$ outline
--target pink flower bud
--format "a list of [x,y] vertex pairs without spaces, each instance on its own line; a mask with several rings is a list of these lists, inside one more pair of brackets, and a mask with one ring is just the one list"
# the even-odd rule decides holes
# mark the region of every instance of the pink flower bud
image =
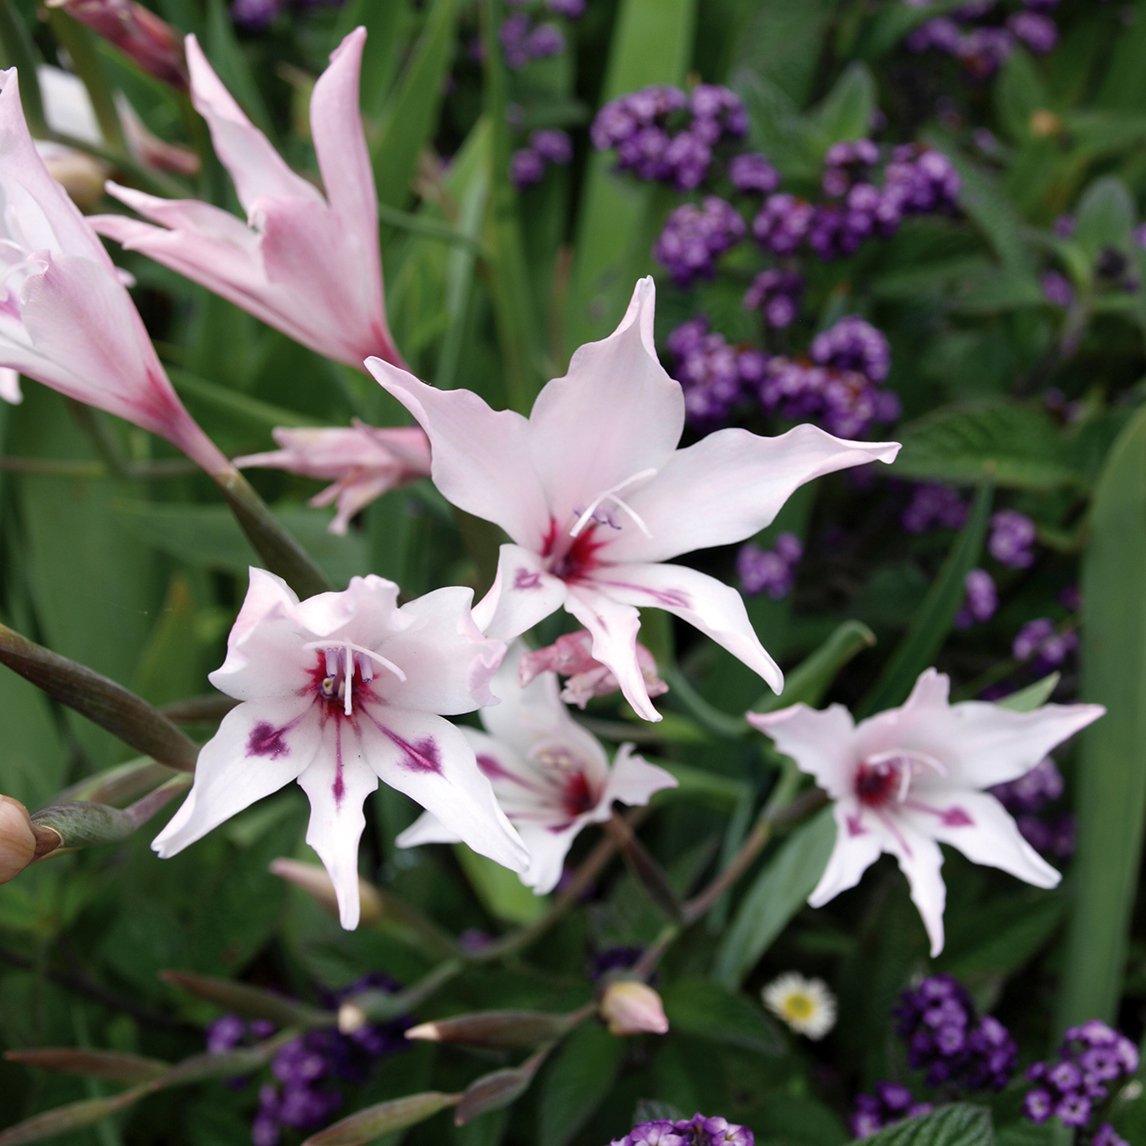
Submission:
[[186,87],[186,70],[180,33],[154,13],[131,0],[47,0],[47,7],[64,9],[70,16],[89,27],[135,62],[142,70],[178,88]]
[[28,811],[22,803],[8,796],[0,796],[0,884],[9,881],[31,864],[36,855],[37,841]]
[[600,1000],[599,1011],[612,1035],[626,1036],[644,1033],[665,1034],[670,1029],[659,994],[645,983],[633,980],[615,980],[607,985]]

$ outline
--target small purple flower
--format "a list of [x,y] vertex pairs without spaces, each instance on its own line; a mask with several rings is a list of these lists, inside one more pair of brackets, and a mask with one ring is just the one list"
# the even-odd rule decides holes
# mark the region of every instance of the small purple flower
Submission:
[[580,19],[586,10],[587,0],[546,0],[546,6],[551,13],[572,21]]
[[743,593],[748,596],[766,595],[777,601],[788,595],[793,587],[795,570],[802,556],[803,546],[799,539],[789,532],[777,537],[774,550],[765,550],[750,542],[741,547],[736,559],[737,571]]
[[743,303],[746,309],[760,311],[767,326],[778,329],[788,327],[798,315],[800,299],[804,289],[804,280],[798,272],[773,268],[762,272],[756,276],[744,296]]
[[1013,13],[1007,20],[1007,27],[1016,39],[1022,42],[1036,55],[1044,55],[1050,53],[1056,47],[1058,40],[1058,29],[1053,20],[1047,16],[1035,12],[1028,11]]
[[875,1095],[861,1094],[857,1096],[849,1122],[849,1128],[854,1138],[866,1138],[886,1127],[910,1117],[931,1112],[931,1104],[917,1102],[909,1089],[897,1083],[883,1081],[876,1084]]
[[742,239],[747,229],[738,212],[724,200],[709,195],[699,204],[687,203],[675,209],[670,215],[654,247],[654,256],[669,272],[678,285],[687,286],[699,278],[711,278],[715,272],[716,259]]
[[1012,644],[1012,654],[1018,662],[1033,661],[1037,672],[1048,671],[1060,667],[1077,648],[1077,636],[1073,631],[1058,632],[1053,621],[1048,617],[1032,619],[1021,627]]
[[262,31],[271,25],[285,6],[285,0],[232,0],[230,11],[233,22],[246,31]]
[[707,321],[701,317],[682,324],[667,339],[668,349],[675,359],[675,374],[684,392],[686,412],[690,424],[705,429],[715,428],[727,422],[734,408],[743,398],[741,354],[717,332],[708,332]]
[[831,327],[817,335],[811,346],[811,357],[817,363],[837,369],[858,372],[872,382],[881,382],[886,378],[890,368],[890,349],[886,338],[877,328],[855,315],[849,315],[840,319]]
[[526,42],[526,47],[529,57],[533,59],[551,58],[563,54],[566,45],[564,33],[554,24],[545,23],[537,26],[529,32]]
[[976,569],[968,572],[965,578],[965,591],[964,602],[955,620],[956,627],[962,629],[968,628],[973,624],[987,621],[995,614],[998,604],[997,590],[993,578],[985,570]]
[[515,187],[520,190],[541,182],[544,175],[545,165],[543,157],[533,148],[527,147],[516,151],[511,158],[510,177]]
[[572,160],[572,142],[568,133],[554,129],[542,129],[532,133],[529,138],[529,146],[548,163],[559,165],[566,165]]
[[920,484],[913,488],[911,498],[900,518],[901,526],[910,533],[919,534],[935,528],[959,529],[966,523],[967,505],[955,488],[938,484]]
[[1048,302],[1065,309],[1070,307],[1074,300],[1074,291],[1069,279],[1059,272],[1051,270],[1043,273],[1040,280],[1041,289],[1044,297]]
[[776,190],[780,182],[780,175],[763,154],[752,152],[745,152],[734,157],[730,162],[728,168],[728,177],[734,188],[743,193],[751,193],[768,194]]
[[637,1125],[625,1135],[612,1141],[609,1146],[755,1146],[754,1134],[745,1127],[730,1123],[722,1117],[708,1117],[698,1113],[688,1120],[658,1120]]
[[1091,1146],[1130,1146],[1130,1143],[1115,1132],[1113,1126],[1109,1123],[1102,1123],[1091,1139]]
[[767,198],[752,223],[752,232],[757,242],[767,250],[780,256],[793,254],[806,239],[815,215],[815,209],[812,204],[786,193],[776,193]]
[[1000,564],[1011,568],[1022,569],[1030,567],[1034,561],[1033,546],[1036,539],[1036,530],[1033,520],[1017,511],[1003,510],[991,515],[991,530],[987,545],[988,551]]

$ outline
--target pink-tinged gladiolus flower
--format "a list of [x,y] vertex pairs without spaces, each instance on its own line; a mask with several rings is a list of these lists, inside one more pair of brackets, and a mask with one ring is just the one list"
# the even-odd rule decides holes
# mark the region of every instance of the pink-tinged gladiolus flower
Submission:
[[828,865],[808,902],[816,908],[857,883],[864,872],[884,851],[895,856],[906,877],[929,937],[933,957],[942,950],[945,897],[939,843],[951,844],[973,862],[996,867],[1038,887],[1054,887],[1061,877],[1029,845],[998,799],[983,789],[1021,777],[1037,765],[1050,750],[1105,713],[1103,706],[1047,704],[1031,712],[1015,712],[997,704],[975,701],[949,704],[949,678],[930,668],[921,675],[905,705],[854,724],[850,713],[838,704],[819,712],[800,704],[769,714],[747,714],[748,721],[767,735],[833,798],[838,837]]
[[[0,367],[23,374],[82,402],[111,413],[166,438],[212,474],[234,470],[184,409],[166,376],[140,318],[114,266],[95,233],[61,187],[50,175],[36,150],[23,116],[15,68],[0,73]],[[3,388],[9,392],[11,374],[4,375]]]
[[[611,769],[601,744],[574,720],[559,698],[555,676],[546,672],[522,688],[517,681],[517,667],[521,647],[512,648],[491,684],[501,703],[479,713],[486,732],[462,728],[483,772],[491,780],[497,800],[529,850],[531,861],[521,880],[539,894],[548,893],[558,882],[566,854],[578,833],[587,825],[608,820],[614,800],[633,806],[646,804],[655,792],[676,785],[676,780],[664,770],[647,763],[626,744],[619,749]],[[431,810],[397,837],[400,846],[459,841],[458,829],[441,821]]]
[[397,607],[398,586],[377,576],[353,579],[345,591],[319,594],[301,602],[280,577],[252,568],[248,594],[231,633],[225,663],[209,677],[220,690],[241,701],[201,751],[190,796],[152,845],[163,858],[177,853],[250,804],[297,779],[312,805],[307,838],[331,876],[344,928],[356,927],[360,914],[357,848],[364,827],[363,802],[381,780],[429,809],[473,849],[519,871],[526,867],[527,853],[501,810],[467,740],[444,716],[465,713],[494,700],[487,687],[505,646],[480,634],[470,614],[472,590],[454,587],[440,589]]
[[271,433],[280,450],[234,458],[238,467],[268,467],[334,482],[311,499],[309,504],[317,508],[337,502],[337,513],[329,528],[330,532],[341,535],[346,533],[350,519],[368,504],[389,491],[430,474],[430,448],[425,433],[419,428],[374,428],[357,421],[351,428],[275,428]]
[[63,8],[71,17],[88,26],[130,58],[144,71],[180,89],[187,83],[179,35],[174,28],[144,6],[129,0],[46,0],[48,8]]
[[[568,677],[560,695],[562,701],[584,709],[590,699],[619,691],[619,684],[612,670],[592,656],[592,635],[586,630],[560,635],[552,645],[522,654],[519,665],[519,682],[523,687],[544,671]],[[655,660],[647,648],[638,643],[636,647],[637,662],[643,676],[648,697],[653,698],[668,692],[668,685],[658,677]]]
[[469,390],[438,391],[376,358],[366,363],[379,382],[408,408],[431,438],[433,481],[456,506],[503,527],[514,543],[502,546],[495,584],[476,612],[482,628],[508,640],[563,606],[593,635],[593,656],[613,671],[627,700],[643,719],[657,720],[636,655],[639,607],[662,607],[701,630],[780,690],[783,675],[754,634],[740,593],[712,577],[665,561],[693,550],[745,540],[768,524],[796,487],[817,476],[874,460],[892,461],[898,444],[843,441],[805,424],[771,440],[740,429],[721,429],[685,450],[676,449],[684,427],[685,405],[681,387],[659,365],[653,343],[654,285],[648,277],[638,283],[627,312],[615,332],[603,341],[582,346],[573,356],[568,374],[545,385],[528,419],[513,411],[495,412]]
[[347,36],[314,86],[310,107],[311,129],[326,195],[288,167],[261,131],[251,123],[214,73],[193,36],[186,39],[193,105],[207,120],[217,155],[230,174],[247,218],[245,222],[217,207],[195,200],[166,200],[111,183],[107,190],[151,223],[118,216],[99,216],[92,223],[100,232],[190,278],[315,351],[358,368],[369,354],[401,364],[386,321],[379,250],[376,191],[358,105],[358,86],[365,32],[361,27]]

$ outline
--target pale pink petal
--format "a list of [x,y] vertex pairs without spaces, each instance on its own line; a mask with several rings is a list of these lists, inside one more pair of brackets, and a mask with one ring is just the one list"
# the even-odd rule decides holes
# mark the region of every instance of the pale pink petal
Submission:
[[944,930],[943,917],[946,900],[946,890],[941,872],[943,857],[938,843],[928,835],[922,833],[901,816],[896,818],[894,829],[887,836],[887,849],[895,855],[901,869],[908,880],[912,899],[920,914],[930,941],[930,954],[934,958],[941,953],[944,943]]
[[1044,860],[1023,837],[1012,817],[995,797],[987,793],[958,788],[945,791],[913,785],[912,797],[899,815],[908,817],[918,830],[954,847],[975,863],[995,867],[1038,887],[1049,888],[1059,884],[1060,874]]
[[420,846],[427,844],[442,843],[452,844],[462,842],[457,834],[449,830],[434,816],[428,812],[423,812],[412,824],[397,835],[395,842],[397,846],[405,848]]
[[565,827],[556,830],[550,827],[523,823],[518,825],[523,844],[527,848],[530,858],[528,867],[521,875],[521,881],[539,895],[548,894],[558,883],[563,871],[565,858],[575,838],[584,826],[583,817]]
[[529,421],[514,411],[493,411],[478,395],[466,390],[439,391],[421,382],[408,373],[377,358],[368,358],[364,364],[380,385],[405,406],[430,438],[432,461],[432,477],[435,485],[453,505],[501,526],[514,541],[539,553],[550,525],[550,513],[531,459]]
[[612,671],[625,698],[640,718],[654,722],[662,719],[648,695],[647,685],[637,657],[637,636],[640,625],[638,609],[616,600],[611,590],[608,595],[590,585],[579,585],[569,589],[565,607],[593,637],[592,655]]
[[306,840],[319,856],[331,880],[339,905],[340,922],[343,928],[352,929],[358,925],[360,913],[358,859],[358,845],[365,826],[363,802],[378,786],[379,778],[364,758],[358,736],[342,721],[333,721],[328,728],[321,757],[302,773],[298,781],[309,798],[311,809]]
[[762,437],[738,428],[715,431],[688,448],[675,452],[653,480],[622,496],[649,534],[626,524],[609,548],[609,560],[660,561],[703,548],[742,541],[767,526],[794,491],[815,477],[877,460],[891,462],[900,448],[897,443],[867,443],[838,439],[807,423],[775,438]]
[[297,616],[298,598],[281,577],[253,566],[249,571],[249,587],[242,606],[228,637],[226,658],[220,668],[210,673],[208,678],[214,686],[234,698],[245,701],[268,696],[290,697],[306,682],[309,658],[300,653],[299,645],[305,641]]
[[528,854],[519,837],[496,802],[490,783],[479,769],[472,749],[460,731],[441,717],[428,713],[385,707],[375,718],[365,709],[361,729],[363,745],[369,764],[384,782],[414,799],[475,851],[519,872],[528,865]]
[[482,600],[474,607],[474,619],[479,628],[489,636],[508,641],[521,635],[565,604],[568,594],[566,583],[545,571],[543,559],[537,554],[520,546],[506,544],[500,547],[498,568],[493,585]]
[[401,606],[398,617],[403,630],[390,636],[381,647],[387,657],[404,671],[406,679],[392,682],[385,688],[388,700],[402,708],[427,710],[450,716],[471,711],[480,705],[495,702],[488,685],[504,655],[504,642],[485,637],[474,622],[471,610],[472,590],[460,587],[444,587]]
[[[783,674],[774,660],[764,649],[755,633],[740,594],[733,588],[710,576],[685,567],[668,564],[633,564],[602,568],[592,575],[591,586],[617,601],[640,607],[662,608],[689,623],[731,653],[759,675],[777,694],[783,689]],[[594,657],[601,658],[594,647]]]
[[174,855],[235,814],[299,777],[314,758],[320,743],[318,721],[309,718],[309,700],[292,697],[248,701],[226,714],[216,735],[200,750],[192,790],[183,805],[154,841],[152,847],[163,858]]
[[0,368],[0,399],[16,405],[22,401],[22,395],[19,382],[19,371],[7,368]]
[[328,201],[353,234],[361,260],[372,265],[363,280],[377,285],[376,296],[361,300],[375,315],[384,312],[381,291],[381,268],[378,256],[378,223],[375,184],[359,107],[359,83],[366,28],[358,27],[348,34],[330,56],[330,65],[315,82],[310,106],[311,133]]
[[[660,469],[674,452],[684,427],[684,400],[680,385],[670,378],[656,358],[652,332],[655,290],[651,277],[638,281],[628,309],[615,332],[602,341],[583,345],[574,353],[567,375],[549,382],[539,394],[530,416],[530,455],[556,522],[568,527],[599,496],[647,470]],[[617,493],[628,502],[629,485]]]
[[189,35],[186,40],[187,61],[190,77],[192,101],[197,111],[207,120],[215,150],[231,177],[244,209],[251,212],[257,200],[264,197],[305,199],[320,205],[323,197],[312,185],[293,172],[285,163],[261,131],[253,125],[223,85],[207,61],[194,35]]
[[297,615],[302,625],[317,638],[329,639],[333,645],[346,638],[361,646],[373,650],[391,638],[395,630],[406,627],[398,608],[399,587],[392,581],[369,573],[364,577],[352,577],[346,590],[321,593],[307,599],[298,606]]
[[111,272],[113,267],[109,256],[63,188],[51,177],[38,154],[27,127],[21,104],[16,68],[0,71],[0,178],[2,182],[0,205],[8,226],[16,219],[30,249],[64,251],[90,259],[105,270]]
[[854,774],[857,761],[853,753],[854,723],[847,709],[837,703],[822,711],[812,709],[803,703],[769,713],[746,713],[746,721],[773,740],[778,751],[794,759],[801,770],[813,776],[819,786],[833,798],[839,800],[853,795]]
[[607,782],[602,806],[606,808],[615,800],[631,806],[646,805],[656,792],[677,786],[677,779],[665,770],[649,763],[634,752],[632,744],[623,744],[618,749]]
[[819,908],[842,892],[855,886],[865,872],[887,848],[884,828],[871,817],[863,817],[855,800],[839,800],[832,806],[832,814],[836,824],[837,836],[825,870],[808,898],[809,906]]

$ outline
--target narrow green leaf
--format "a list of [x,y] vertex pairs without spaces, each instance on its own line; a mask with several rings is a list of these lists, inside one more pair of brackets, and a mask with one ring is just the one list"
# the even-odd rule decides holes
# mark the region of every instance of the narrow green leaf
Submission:
[[[654,198],[651,188],[611,173],[612,157],[598,153],[591,157],[584,182],[567,311],[566,348],[570,350],[585,342],[603,337],[621,318],[637,277],[649,265],[649,211]],[[600,99],[602,103],[639,88],[656,83],[679,84],[690,61],[697,0],[622,0],[616,20],[606,77]]]
[[371,148],[379,204],[399,209],[408,199],[419,156],[427,144],[436,126],[455,39],[456,0],[434,0],[415,51],[392,99]]
[[458,1101],[458,1096],[440,1092],[424,1092],[384,1102],[358,1112],[307,1138],[302,1146],[364,1146],[382,1135],[418,1124]]
[[455,856],[485,908],[497,918],[515,924],[529,923],[543,912],[546,901],[524,885],[516,873],[488,858],[480,855],[464,845],[457,845],[454,849]]
[[6,66],[14,66],[18,69],[21,103],[30,132],[35,136],[43,137],[46,130],[42,99],[36,71],[38,57],[28,29],[28,22],[16,9],[15,0],[0,0],[0,52]]
[[600,1026],[585,1024],[577,1029],[565,1042],[557,1059],[549,1064],[541,1088],[538,1131],[534,1139],[549,1146],[564,1146],[574,1140],[578,1132],[612,1087],[623,1057],[625,1041],[612,1036]]
[[1073,238],[1093,260],[1105,249],[1114,249],[1128,256],[1132,248],[1132,232],[1137,220],[1137,207],[1133,196],[1125,183],[1113,176],[1103,176],[1089,185],[1080,199],[1076,214],[1076,227]]
[[994,1146],[995,1137],[989,1112],[973,1106],[956,1105],[943,1108],[933,1113],[912,1118],[888,1128],[865,1140],[866,1146]]
[[252,69],[238,42],[225,0],[208,0],[207,22],[204,51],[225,86],[239,102],[253,123],[273,139],[272,120]]
[[1057,686],[1061,674],[1053,672],[1028,686],[1009,695],[997,702],[1000,706],[1016,712],[1027,712],[1032,711],[1048,701]]
[[1137,890],[1146,799],[1146,603],[1137,574],[1146,564],[1146,409],[1141,409],[1118,439],[1096,487],[1091,514],[1091,541],[1082,562],[1082,696],[1106,705],[1108,713],[1083,736],[1077,788],[1077,849],[1072,872],[1072,910],[1059,999],[1059,1023],[1065,1025],[1091,1018],[1113,1020],[1121,994],[1129,924]]
[[814,818],[791,834],[763,867],[736,909],[732,923],[722,938],[717,951],[713,972],[716,982],[729,989],[735,989],[748,974],[773,941],[802,906],[818,881],[827,863],[837,833],[830,809],[823,809]]
[[780,694],[766,693],[758,704],[753,706],[754,712],[768,712],[800,702],[815,707],[827,692],[841,669],[861,652],[876,645],[876,638],[867,626],[857,621],[849,620],[840,625],[819,648],[815,650],[791,672],[786,674],[784,691]]
[[965,527],[899,644],[871,691],[864,699],[859,711],[864,714],[878,712],[902,703],[921,672],[932,664],[953,625],[956,614],[964,598],[966,575],[979,561],[992,503],[992,486],[985,484],[979,488]]

